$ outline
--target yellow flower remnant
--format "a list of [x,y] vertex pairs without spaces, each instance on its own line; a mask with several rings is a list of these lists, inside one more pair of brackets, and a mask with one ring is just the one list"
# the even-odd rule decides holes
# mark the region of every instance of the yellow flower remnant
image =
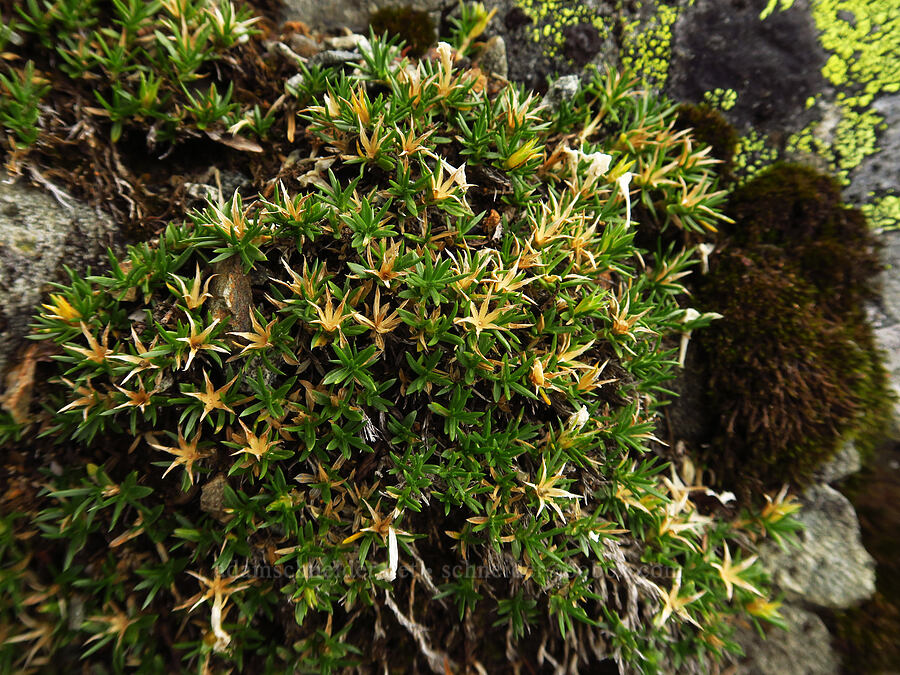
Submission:
[[62,294],[50,294],[50,304],[42,304],[42,307],[47,310],[46,314],[42,313],[41,316],[47,319],[57,319],[73,325],[81,319],[81,315],[68,301]]

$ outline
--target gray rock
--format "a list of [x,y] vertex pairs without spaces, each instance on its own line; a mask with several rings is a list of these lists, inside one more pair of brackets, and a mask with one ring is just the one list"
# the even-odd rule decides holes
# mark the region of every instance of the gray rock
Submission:
[[328,50],[320,52],[312,57],[309,61],[310,66],[330,66],[339,65],[345,63],[358,61],[361,57],[359,51],[333,50]]
[[83,204],[73,202],[68,210],[45,191],[29,187],[22,182],[11,185],[0,181],[0,290],[3,300],[0,304],[0,373],[4,370],[21,344],[44,292],[51,290],[50,282],[68,283],[69,279],[63,269],[64,264],[82,273],[88,265],[106,265],[106,247],[121,248],[122,240],[117,227],[108,216]]
[[436,13],[434,18],[438,18],[440,10],[445,4],[442,0],[416,0],[400,3],[395,0],[371,0],[367,2],[359,2],[359,0],[332,0],[325,2],[318,0],[285,0],[283,14],[286,21],[300,21],[315,29],[335,29],[348,28],[356,32],[366,32],[371,14],[381,8],[399,4],[410,5],[414,8]]
[[[580,74],[587,63],[616,64],[618,57],[618,48],[612,27],[620,20],[624,23],[633,18],[631,11],[613,6],[625,4],[631,7],[636,3],[612,3],[605,0],[561,0],[551,3],[532,3],[528,12],[523,9],[524,3],[513,0],[488,0],[484,5],[499,10],[489,26],[489,34],[496,32],[502,36],[505,42],[508,64],[508,78],[540,93],[546,93],[549,79],[562,75]],[[592,20],[598,18],[605,29],[598,32]],[[547,50],[552,44],[556,48]]]
[[735,633],[735,639],[741,646],[745,655],[740,662],[738,672],[742,675],[836,675],[840,670],[840,662],[831,645],[828,631],[821,619],[811,612],[786,603],[779,609],[788,627],[786,632],[774,626],[763,639],[752,627],[742,627]]
[[900,232],[885,232],[881,237],[883,245],[881,254],[884,268],[879,277],[882,293],[877,303],[869,307],[869,318],[873,324],[876,343],[883,353],[891,387],[899,395],[895,407],[895,423],[893,433],[894,439],[900,440],[900,379]]
[[874,319],[877,327],[900,326],[900,231],[883,233],[881,240],[883,245],[881,255],[884,268],[879,277],[882,293]]
[[850,607],[870,597],[875,592],[875,562],[862,545],[858,518],[849,500],[836,490],[826,485],[813,485],[803,496],[803,508],[796,516],[805,528],[799,533],[800,547],[789,547],[785,551],[770,543],[764,547],[760,558],[775,584],[781,588],[789,599],[824,608],[840,609]]
[[761,3],[742,0],[700,0],[686,10],[675,24],[667,92],[680,101],[701,101],[704,93],[718,88],[735,90],[738,96],[736,105],[727,116],[740,127],[754,126],[766,129],[791,130],[803,127],[810,115],[805,106],[807,98],[823,90],[827,84],[821,72],[827,56],[818,41],[818,31],[810,13],[808,0],[797,0],[789,10],[775,12],[764,21],[758,21]]
[[322,50],[321,46],[313,39],[301,33],[292,33],[288,39],[288,44],[293,51],[298,55],[305,58],[310,58],[314,56]]
[[845,196],[854,203],[863,203],[871,193],[895,192],[900,184],[900,164],[897,159],[900,152],[900,95],[895,94],[877,99],[871,107],[885,118],[886,129],[878,141],[879,152],[864,159],[851,173],[851,183],[845,191]]
[[333,50],[345,50],[350,51],[357,50],[361,52],[368,52],[372,50],[368,38],[360,34],[352,34],[323,39],[326,48]]
[[860,454],[853,441],[847,441],[841,447],[833,458],[817,470],[815,477],[817,481],[828,484],[834,483],[844,479],[860,471],[862,467],[862,462]]
[[577,75],[567,75],[557,79],[553,82],[544,98],[544,104],[554,109],[563,101],[567,101],[573,99],[577,93],[581,85],[581,78]]
[[480,68],[485,72],[502,78],[506,78],[508,74],[508,67],[506,47],[505,42],[501,36],[493,36],[487,41],[479,62]]

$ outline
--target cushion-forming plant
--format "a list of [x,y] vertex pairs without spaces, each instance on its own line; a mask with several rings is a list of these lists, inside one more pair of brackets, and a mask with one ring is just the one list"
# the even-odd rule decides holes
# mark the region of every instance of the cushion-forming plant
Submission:
[[[297,123],[313,141],[299,189],[273,177],[255,198],[234,192],[169,225],[157,240],[133,246],[103,274],[78,276],[54,290],[36,318],[34,338],[53,345],[60,370],[44,412],[32,426],[58,445],[40,483],[19,486],[31,499],[5,502],[1,531],[3,668],[31,668],[78,657],[122,671],[252,669],[330,672],[347,668],[447,672],[504,672],[534,662],[550,669],[614,659],[624,671],[708,670],[710,660],[737,648],[728,638],[737,619],[781,621],[753,551],[753,540],[790,531],[795,503],[783,492],[737,514],[730,494],[706,489],[689,459],[671,463],[656,433],[658,414],[691,334],[716,318],[691,309],[681,281],[697,261],[695,245],[722,220],[712,158],[674,125],[675,109],[618,72],[593,72],[573,99],[551,109],[519,88],[455,64],[461,53],[445,42],[417,62],[401,57],[397,45],[373,38],[348,70],[329,69],[292,81],[287,94],[309,103]],[[633,205],[640,201],[679,242],[648,251],[636,248]],[[465,52],[484,27],[483,14],[468,7],[451,40]]]

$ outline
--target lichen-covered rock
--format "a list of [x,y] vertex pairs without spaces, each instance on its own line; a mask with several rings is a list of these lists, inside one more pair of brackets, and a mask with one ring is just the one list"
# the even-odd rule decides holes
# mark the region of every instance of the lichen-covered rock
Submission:
[[740,663],[738,672],[745,675],[837,675],[840,663],[831,645],[830,636],[822,620],[814,613],[792,605],[784,605],[779,609],[789,630],[785,631],[773,629],[764,637],[749,627],[741,628],[734,637],[747,655]]
[[900,157],[900,95],[895,94],[877,99],[871,108],[883,117],[885,130],[879,140],[880,152],[872,155],[863,160],[850,175],[851,184],[845,191],[847,198],[855,202],[865,202],[870,194],[896,190],[900,182],[900,165],[897,158]]
[[800,546],[777,552],[769,549],[763,556],[764,565],[772,576],[773,580],[790,598],[824,608],[847,608],[870,597],[875,592],[875,562],[862,545],[858,519],[849,500],[836,490],[826,485],[814,485],[803,496],[803,508],[796,517],[805,527],[799,534]]
[[82,272],[89,266],[105,263],[107,247],[120,248],[122,238],[109,217],[97,210],[76,202],[71,203],[71,208],[65,208],[47,192],[26,186],[22,183],[10,184],[0,181],[0,288],[3,298],[0,308],[0,373],[4,370],[27,332],[34,308],[46,291],[50,290],[50,282],[64,283],[68,281],[63,264]]

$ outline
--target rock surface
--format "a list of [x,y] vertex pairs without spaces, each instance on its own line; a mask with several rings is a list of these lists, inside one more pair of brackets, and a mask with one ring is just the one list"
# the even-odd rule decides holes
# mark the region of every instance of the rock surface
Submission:
[[855,203],[863,203],[871,193],[896,190],[900,184],[900,164],[897,159],[900,155],[900,95],[892,95],[878,98],[871,107],[884,118],[885,130],[879,140],[880,152],[865,158],[851,174],[851,185],[844,191],[847,198]]
[[359,33],[366,34],[370,15],[379,9],[390,6],[407,5],[417,9],[438,13],[447,4],[441,0],[416,0],[400,3],[393,0],[372,0],[368,2],[360,2],[356,0],[333,0],[327,3],[320,0],[284,0],[284,19],[290,21],[299,21],[318,29],[332,30],[348,28]]
[[803,122],[806,99],[826,87],[821,70],[827,58],[817,39],[817,31],[806,0],[798,0],[790,9],[773,13],[763,23],[758,17],[764,3],[741,0],[700,0],[685,12],[675,25],[668,91],[675,99],[700,102],[707,91],[731,89],[738,93],[735,107],[729,111],[729,119],[739,126],[782,130],[799,128]]
[[879,279],[882,289],[882,294],[879,302],[869,308],[869,317],[873,324],[876,340],[885,357],[885,364],[888,371],[891,386],[898,395],[898,399],[895,403],[895,418],[894,439],[900,439],[900,429],[897,424],[900,419],[900,232],[890,232],[883,235],[882,259],[884,267]]
[[581,78],[577,75],[566,75],[555,80],[548,90],[543,100],[544,104],[554,109],[558,107],[561,102],[572,100],[576,95],[581,85]]
[[783,605],[780,610],[788,627],[786,632],[773,627],[763,639],[753,627],[745,627],[738,630],[734,638],[741,646],[745,654],[739,665],[740,675],[768,675],[789,673],[795,675],[838,675],[840,663],[830,643],[830,637],[826,627],[818,616],[802,608],[791,605]]
[[71,209],[64,208],[46,191],[25,186],[22,182],[11,185],[0,181],[0,291],[4,295],[0,307],[0,373],[13,361],[15,351],[21,346],[33,313],[52,282],[67,283],[69,278],[63,269],[63,264],[82,272],[89,266],[106,265],[106,247],[121,248],[122,242],[118,229],[108,216],[82,204],[72,202]]
[[802,497],[803,507],[796,517],[805,528],[799,533],[800,546],[781,550],[773,544],[766,545],[760,558],[773,580],[786,594],[789,599],[823,608],[838,609],[850,607],[870,597],[875,592],[875,562],[862,545],[858,518],[849,500],[836,490],[826,485],[812,485]]
[[505,42],[501,36],[492,36],[486,43],[484,51],[481,56],[479,64],[482,70],[497,77],[506,78],[508,74],[508,64],[506,47]]
[[841,447],[833,458],[820,468],[816,473],[816,478],[819,482],[827,484],[835,483],[851,476],[859,472],[862,468],[862,460],[859,452],[855,445],[852,441],[848,441]]

